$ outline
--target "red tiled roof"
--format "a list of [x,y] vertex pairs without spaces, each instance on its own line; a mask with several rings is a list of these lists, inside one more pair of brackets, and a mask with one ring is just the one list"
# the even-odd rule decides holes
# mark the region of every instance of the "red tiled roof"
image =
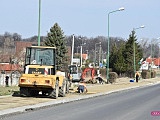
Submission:
[[1,70],[10,71],[20,70],[20,65],[16,64],[0,64],[0,70],[3,71]]
[[146,62],[152,63],[151,62],[155,63],[153,64],[157,66],[160,65],[160,58],[148,58],[147,57]]

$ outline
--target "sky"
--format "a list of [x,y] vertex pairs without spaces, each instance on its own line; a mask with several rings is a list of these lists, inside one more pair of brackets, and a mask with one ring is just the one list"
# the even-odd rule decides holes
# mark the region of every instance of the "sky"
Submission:
[[[124,7],[126,9],[123,11],[119,11],[109,14],[109,36],[114,37],[120,37],[128,40],[130,34],[133,29],[138,28],[144,24],[145,28],[137,29],[135,30],[138,39],[142,39],[144,38],[151,39],[160,37],[160,0],[41,0],[41,15],[40,36],[46,36],[51,27],[56,23],[58,23],[65,35],[69,36],[75,34],[73,35],[79,36],[79,35],[87,37],[108,36],[108,13],[112,11],[118,10],[120,7]],[[38,34],[38,30],[39,0],[0,0],[0,35],[2,35],[6,32],[12,33],[16,33],[20,34],[24,38],[28,38]]]

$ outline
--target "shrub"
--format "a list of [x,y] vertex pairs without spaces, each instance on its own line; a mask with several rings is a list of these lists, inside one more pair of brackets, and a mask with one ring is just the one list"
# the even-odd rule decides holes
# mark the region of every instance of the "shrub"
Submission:
[[153,71],[143,70],[141,74],[142,78],[144,79],[155,78],[156,74],[156,71],[152,70]]
[[151,78],[155,78],[156,76],[156,72],[157,71],[153,70],[151,72]]
[[110,72],[109,75],[109,82],[111,83],[116,82],[117,77],[118,79],[118,74],[115,72]]
[[145,70],[143,70],[141,74],[141,77],[144,79],[149,79],[151,75],[150,72],[151,71]]

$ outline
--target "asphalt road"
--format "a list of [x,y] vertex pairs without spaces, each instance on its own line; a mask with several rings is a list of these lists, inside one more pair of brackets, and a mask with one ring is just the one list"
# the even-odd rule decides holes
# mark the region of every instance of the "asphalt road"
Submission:
[[160,120],[160,116],[155,116],[151,115],[152,110],[153,111],[160,111],[160,85],[158,84],[159,85],[147,86],[149,87],[138,88],[130,90],[122,91],[106,95],[79,101],[77,101],[69,103],[61,104],[37,110],[30,110],[26,112],[19,114],[12,115],[6,116],[0,119],[7,120]]

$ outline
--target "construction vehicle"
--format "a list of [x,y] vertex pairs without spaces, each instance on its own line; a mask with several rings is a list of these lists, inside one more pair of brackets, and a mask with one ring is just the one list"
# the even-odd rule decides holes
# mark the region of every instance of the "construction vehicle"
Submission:
[[95,82],[95,77],[94,79],[95,75],[95,69],[93,68],[85,68],[83,72],[82,73],[81,79],[85,81],[86,82],[96,83]]
[[26,48],[25,63],[24,68],[24,72],[21,76],[19,80],[20,94],[22,96],[36,96],[40,94],[38,93],[42,93],[43,95],[47,95],[51,97],[52,98],[58,98],[58,96],[60,96],[64,97],[68,91],[69,90],[68,86],[68,82],[66,78],[65,77],[65,73],[57,70],[56,59],[56,49],[55,47],[39,46],[32,46]]
[[81,78],[81,69],[78,65],[74,64],[75,65],[69,65],[69,73],[71,77],[71,81],[74,82],[79,82]]

